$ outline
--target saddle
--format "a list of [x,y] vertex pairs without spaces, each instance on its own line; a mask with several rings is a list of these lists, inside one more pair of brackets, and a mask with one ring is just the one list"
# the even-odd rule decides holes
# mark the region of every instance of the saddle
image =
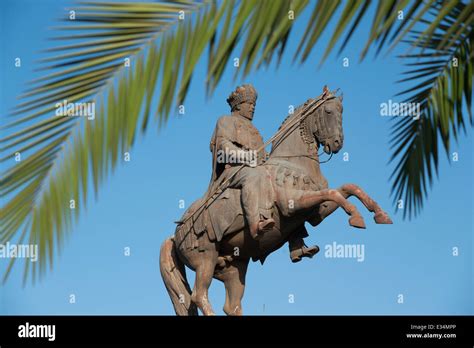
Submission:
[[196,238],[186,238],[187,233],[193,233],[199,238],[203,233],[207,233],[210,241],[221,241],[224,235],[235,232],[242,228],[244,221],[243,213],[240,201],[240,190],[228,188],[209,204],[205,207],[201,208],[201,211],[195,213],[195,211],[201,207],[205,199],[203,198],[197,200],[189,207],[181,219],[175,222],[178,225],[176,231],[177,239],[185,243],[184,248],[195,248],[200,246],[190,244],[198,242]]
[[223,236],[233,233],[241,229],[245,222],[241,203],[241,193],[239,189],[228,188],[222,192],[218,198],[213,201],[211,205],[207,208],[213,230],[214,230],[213,235],[208,235],[211,241],[215,240],[220,241]]

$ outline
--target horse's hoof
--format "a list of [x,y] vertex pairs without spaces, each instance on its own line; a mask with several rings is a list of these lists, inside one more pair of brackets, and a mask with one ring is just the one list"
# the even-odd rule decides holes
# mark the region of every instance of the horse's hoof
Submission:
[[393,224],[392,220],[390,218],[386,212],[380,211],[374,215],[374,219],[377,224]]
[[354,216],[349,219],[349,224],[354,227],[364,229],[366,228],[364,221],[362,217],[363,216]]

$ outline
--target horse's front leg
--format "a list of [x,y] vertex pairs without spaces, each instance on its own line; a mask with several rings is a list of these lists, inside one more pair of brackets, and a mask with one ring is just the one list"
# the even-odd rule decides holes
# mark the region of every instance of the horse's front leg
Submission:
[[351,216],[349,220],[349,224],[354,227],[361,228],[365,228],[365,224],[363,219],[356,207],[346,200],[342,194],[338,190],[330,189],[326,189],[318,191],[309,191],[293,189],[288,189],[285,196],[286,196],[291,207],[289,213],[301,210],[313,209],[325,202],[329,201],[331,203],[336,207],[342,207],[347,214]]
[[[382,210],[378,204],[366,193],[358,186],[354,184],[345,184],[336,190],[346,199],[351,196],[356,196],[364,205],[369,211],[374,213],[374,219],[377,224],[392,224],[392,221],[386,212]],[[331,201],[326,201],[321,204],[318,212],[318,216],[311,222],[313,226],[317,225],[328,216],[334,212],[339,206],[335,202]]]

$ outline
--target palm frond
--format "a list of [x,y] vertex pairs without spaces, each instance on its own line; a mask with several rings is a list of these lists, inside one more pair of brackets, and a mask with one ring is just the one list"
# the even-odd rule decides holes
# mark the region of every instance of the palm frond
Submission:
[[[133,145],[138,129],[146,130],[152,113],[160,125],[165,122],[177,98],[176,89],[188,85],[195,65],[204,48],[203,44],[196,46],[196,38],[202,38],[203,43],[213,34],[227,6],[218,9],[206,2],[175,1],[167,3],[138,3],[84,2],[74,10],[77,18],[64,28],[79,33],[56,38],[56,40],[68,40],[68,44],[50,49],[52,55],[41,62],[47,74],[31,82],[31,86],[21,97],[23,101],[12,111],[9,122],[2,127],[7,136],[0,140],[1,160],[7,167],[2,176],[0,194],[6,199],[0,214],[2,228],[0,242],[13,240],[20,230],[24,232],[18,238],[39,246],[39,262],[30,266],[26,261],[24,276],[26,282],[30,271],[32,280],[44,274],[47,265],[52,266],[55,252],[61,244],[84,208],[88,195],[89,180],[91,178],[96,196],[100,186]],[[58,104],[64,100],[69,103],[80,102],[94,103],[96,110],[93,121],[84,117],[56,116]],[[157,83],[161,83],[161,96],[155,109],[152,104]],[[6,281],[14,262],[13,258],[4,276]],[[179,99],[184,99],[185,92],[181,92]],[[22,161],[14,160],[19,153]],[[179,19],[184,12],[186,19]]]
[[[451,24],[459,22],[466,12],[466,8],[472,7],[472,3],[468,5],[457,3],[438,23],[436,32],[431,31],[433,21],[426,21],[427,28],[421,32],[416,32],[415,38],[407,41],[417,49],[417,53],[402,56],[410,70],[406,72],[407,77],[398,82],[412,81],[415,85],[397,94],[410,96],[403,102],[419,104],[421,113],[418,121],[407,118],[397,118],[393,125],[391,141],[393,152],[390,161],[399,159],[392,176],[392,192],[395,202],[403,199],[405,208],[403,215],[410,218],[416,216],[422,208],[433,181],[434,174],[438,173],[439,154],[438,142],[440,138],[449,161],[452,139],[457,140],[459,131],[466,130],[466,124],[473,125],[472,110],[472,77],[474,58],[472,43],[473,29],[473,22],[462,23],[461,35],[458,35],[459,30],[452,30]],[[467,114],[462,111],[467,108]],[[442,41],[444,46],[440,47]]]

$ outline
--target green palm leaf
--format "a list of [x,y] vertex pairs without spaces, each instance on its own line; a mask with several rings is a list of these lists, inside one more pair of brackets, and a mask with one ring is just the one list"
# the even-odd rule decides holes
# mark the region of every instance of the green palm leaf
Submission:
[[[31,267],[25,262],[24,280],[31,273],[33,281],[44,273],[48,265],[52,266],[55,250],[63,241],[77,219],[87,200],[89,178],[92,179],[95,194],[103,182],[133,145],[138,129],[146,130],[151,112],[163,124],[177,98],[174,86],[187,84],[192,75],[189,71],[183,76],[184,68],[192,70],[203,50],[203,44],[190,50],[194,35],[206,37],[212,35],[226,7],[219,10],[208,3],[183,1],[170,3],[149,4],[137,3],[87,2],[76,8],[76,19],[63,29],[77,30],[80,34],[55,38],[59,40],[67,39],[70,44],[49,50],[53,55],[41,61],[46,75],[32,82],[32,86],[20,97],[24,100],[12,112],[11,121],[2,127],[9,134],[0,140],[1,160],[7,167],[2,176],[0,194],[7,199],[1,211],[2,227],[0,241],[12,240],[19,231],[23,231],[18,239],[39,245],[39,262]],[[69,102],[94,102],[96,107],[94,122],[82,118],[55,115],[56,105],[65,99]],[[153,108],[152,97],[159,79],[163,91],[158,105]],[[3,279],[6,280],[14,262],[13,258]],[[20,163],[13,160],[19,153],[21,157]],[[179,19],[184,10],[186,20]],[[124,63],[126,58],[130,60],[130,65]],[[174,73],[170,75],[170,65]],[[187,49],[188,55],[182,54]]]
[[[433,173],[438,173],[438,139],[440,139],[449,160],[451,156],[450,150],[452,139],[456,140],[460,130],[466,131],[466,124],[473,125],[472,110],[472,75],[474,60],[472,41],[474,27],[472,22],[463,23],[462,19],[467,12],[473,13],[472,3],[468,5],[458,3],[447,7],[450,11],[442,11],[444,18],[423,21],[426,26],[425,30],[415,32],[415,39],[407,40],[417,52],[401,57],[409,62],[405,65],[412,67],[405,74],[409,75],[399,82],[414,82],[414,86],[403,91],[398,95],[409,95],[405,102],[419,103],[421,113],[419,121],[398,118],[393,124],[391,140],[393,151],[390,161],[398,159],[393,175],[392,193],[395,201],[403,200],[408,208],[403,211],[404,218],[415,216],[420,212],[433,180]],[[437,31],[433,32],[432,22],[437,21]],[[462,23],[461,27],[453,29],[453,23]],[[441,10],[440,5],[434,4],[432,9]],[[462,111],[467,108],[467,114]]]

